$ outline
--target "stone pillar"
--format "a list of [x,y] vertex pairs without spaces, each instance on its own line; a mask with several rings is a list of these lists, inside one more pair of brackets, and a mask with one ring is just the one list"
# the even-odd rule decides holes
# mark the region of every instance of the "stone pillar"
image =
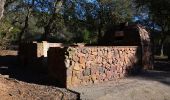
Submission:
[[44,57],[47,57],[47,53],[49,48],[48,42],[46,41],[41,42],[43,43],[43,53]]

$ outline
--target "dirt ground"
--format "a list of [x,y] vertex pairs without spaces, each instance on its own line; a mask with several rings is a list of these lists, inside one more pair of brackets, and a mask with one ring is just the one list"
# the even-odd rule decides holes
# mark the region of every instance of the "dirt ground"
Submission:
[[50,81],[50,80],[47,73],[42,72],[29,67],[22,66],[18,66],[17,61],[17,51],[7,50],[1,50],[0,53],[0,100],[75,100],[79,99],[79,93],[74,92],[70,90],[68,90],[64,88],[60,88],[50,83],[56,83],[58,82],[54,82]]
[[80,93],[82,95],[80,96],[82,100],[170,100],[170,72],[152,71],[147,71],[149,72],[144,72],[141,76],[131,77],[124,79],[122,79],[120,80],[115,83],[115,81],[108,82],[104,84],[93,85],[91,86],[78,88],[73,90]]
[[78,96],[74,93],[65,89],[57,88],[58,87],[46,86],[34,84],[31,84],[23,82],[8,78],[6,76],[2,75],[0,75],[0,100],[76,100]]
[[137,76],[130,77],[123,79],[115,81],[112,81],[101,84],[97,84],[89,86],[82,87],[76,88],[69,90],[59,87],[57,82],[55,81],[51,81],[48,76],[47,73],[42,72],[38,72],[37,70],[30,69],[30,67],[20,66],[19,67],[16,63],[17,56],[16,58],[17,52],[15,51],[0,51],[0,100],[72,100],[79,99],[79,92],[80,94],[80,99],[85,100],[170,100],[170,61],[156,61],[155,64],[155,69],[151,71],[147,71],[142,73]]

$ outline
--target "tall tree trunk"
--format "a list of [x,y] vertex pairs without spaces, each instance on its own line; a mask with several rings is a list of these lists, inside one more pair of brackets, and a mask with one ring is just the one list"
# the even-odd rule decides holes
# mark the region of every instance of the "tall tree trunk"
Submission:
[[43,35],[42,36],[42,40],[47,41],[48,37],[48,33],[49,35],[52,31],[53,30],[52,27],[53,24],[56,19],[56,14],[58,14],[61,9],[61,5],[62,6],[64,1],[62,0],[57,0],[54,6],[55,7],[53,13],[52,11],[52,15],[47,24],[44,28],[44,32],[45,31]]
[[3,16],[4,9],[5,1],[7,0],[0,0],[0,21]]
[[102,37],[102,12],[100,10],[99,15],[98,22],[99,20],[98,25],[98,41],[99,43]]
[[164,41],[166,40],[166,36],[164,36],[166,35],[162,36],[160,44],[160,56],[164,56]]
[[26,17],[25,20],[25,24],[20,33],[19,34],[19,43],[21,43],[23,35],[24,35],[25,32],[26,34],[28,30],[27,30],[29,26],[28,21],[29,23],[30,12],[29,12]]
[[28,32],[29,23],[29,19],[31,15],[33,7],[34,7],[35,1],[36,0],[32,0],[32,3],[30,7],[29,5],[27,9],[27,13],[24,23],[25,23],[23,28],[22,28],[20,33],[19,34],[19,40],[18,38],[19,45],[21,43],[23,35],[25,35],[23,34]]

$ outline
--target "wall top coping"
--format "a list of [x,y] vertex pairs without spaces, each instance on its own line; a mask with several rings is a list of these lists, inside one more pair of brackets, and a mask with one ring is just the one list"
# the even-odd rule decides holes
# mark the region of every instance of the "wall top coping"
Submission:
[[136,48],[141,46],[67,46],[69,47],[80,48],[78,47],[83,48],[87,48],[85,47],[90,48],[97,48],[95,47],[99,48],[97,47],[102,48],[108,48],[106,47],[111,48],[111,47],[118,48]]
[[79,47],[85,48],[83,47],[92,48],[96,47],[95,48],[97,47],[98,48],[104,47],[104,48],[108,47],[111,48],[109,47],[122,48],[136,48],[141,46],[129,46],[131,45],[127,46],[128,45],[124,46],[120,46],[114,45],[116,46],[112,45],[107,45],[109,46],[105,45],[94,45],[96,44],[92,45],[89,45],[84,43],[70,44],[56,43],[50,43],[46,41],[39,42],[33,41],[33,43],[39,44],[43,44],[41,43],[45,44],[44,43],[49,45],[49,47],[54,47],[52,46],[56,47],[54,46],[63,47],[61,48],[66,47],[67,48],[68,47],[80,48]]
[[[137,48],[141,46],[82,46],[84,47],[76,46],[65,46],[63,47],[57,47],[60,48]],[[49,47],[52,48],[57,48],[55,47]]]

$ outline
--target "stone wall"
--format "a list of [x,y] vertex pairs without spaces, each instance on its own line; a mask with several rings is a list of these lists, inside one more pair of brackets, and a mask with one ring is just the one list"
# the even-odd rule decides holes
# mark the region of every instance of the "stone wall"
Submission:
[[117,79],[122,78],[131,74],[136,73],[141,70],[142,62],[142,55],[141,48],[137,46],[93,46],[85,47],[74,46],[70,47],[67,47],[62,49],[60,48],[50,48],[48,55],[49,69],[49,73],[68,88],[73,87],[92,84],[101,83],[103,82]]
[[63,44],[61,43],[49,43],[45,41],[41,41],[43,42],[25,42],[21,44],[19,50],[19,54],[18,54],[19,56],[21,65],[26,66],[37,66],[42,67],[42,66],[46,67],[47,65],[47,51],[48,51],[50,47],[63,47]]

